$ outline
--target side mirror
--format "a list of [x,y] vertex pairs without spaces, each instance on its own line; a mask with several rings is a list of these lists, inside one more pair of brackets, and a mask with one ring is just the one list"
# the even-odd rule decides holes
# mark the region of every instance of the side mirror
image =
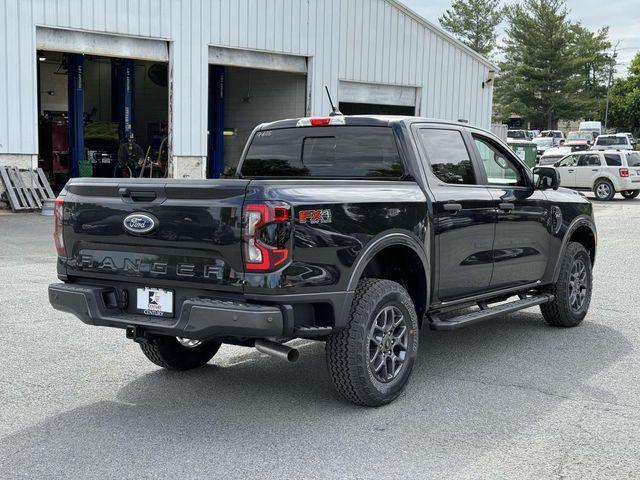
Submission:
[[559,162],[555,162],[553,165],[554,167],[558,167],[560,166],[560,162],[558,161]]
[[539,190],[543,190],[550,189],[557,190],[560,185],[560,178],[558,172],[555,168],[551,167],[533,167],[534,182],[535,188]]

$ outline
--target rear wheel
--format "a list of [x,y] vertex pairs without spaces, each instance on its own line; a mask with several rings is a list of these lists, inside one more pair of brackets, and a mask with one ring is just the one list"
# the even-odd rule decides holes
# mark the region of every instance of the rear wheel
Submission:
[[175,337],[161,336],[153,336],[145,343],[140,343],[141,350],[150,361],[159,366],[171,370],[187,370],[197,368],[205,365],[217,352],[221,345],[219,342],[209,341],[201,341]]
[[625,191],[621,192],[621,195],[626,199],[633,199],[637,197],[640,193],[640,190],[627,190],[629,191]]
[[331,335],[326,341],[326,353],[328,366],[336,389],[344,398],[357,405],[372,406],[380,406],[391,402],[401,393],[409,378],[415,361],[418,345],[418,322],[414,306],[410,297],[402,286],[390,280],[364,279],[358,285],[347,325],[344,329]]
[[601,179],[595,182],[594,191],[595,195],[598,200],[607,201],[611,200],[615,196],[615,191],[612,183],[608,180],[604,179]]
[[592,268],[590,256],[584,246],[575,242],[570,242],[567,246],[563,257],[558,281],[549,288],[548,292],[554,295],[554,301],[540,305],[542,314],[549,325],[560,327],[573,327],[579,325],[586,315],[590,304],[592,289]]

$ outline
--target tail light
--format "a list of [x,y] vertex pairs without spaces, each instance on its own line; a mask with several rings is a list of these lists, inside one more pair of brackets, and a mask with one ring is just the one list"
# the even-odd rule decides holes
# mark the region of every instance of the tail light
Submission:
[[629,177],[629,169],[627,168],[621,168],[620,167],[619,172],[620,177]]
[[54,241],[58,256],[65,256],[65,248],[63,235],[64,213],[64,198],[60,196],[56,198],[54,205]]
[[246,271],[263,272],[270,272],[285,265],[290,258],[291,246],[291,210],[289,205],[283,202],[270,201],[262,203],[246,203],[243,208],[243,236],[244,262]]

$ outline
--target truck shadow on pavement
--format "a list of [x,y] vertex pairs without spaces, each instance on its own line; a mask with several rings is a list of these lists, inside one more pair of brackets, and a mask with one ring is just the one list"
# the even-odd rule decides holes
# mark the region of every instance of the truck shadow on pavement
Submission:
[[[454,332],[421,331],[420,351],[411,382],[403,395],[393,404],[377,409],[358,408],[340,400],[334,391],[325,364],[323,342],[302,346],[300,362],[292,365],[254,352],[233,359],[234,364],[224,367],[211,365],[195,371],[181,373],[158,370],[144,374],[117,390],[115,401],[102,401],[62,413],[0,440],[0,478],[18,476],[51,478],[126,477],[139,470],[149,476],[194,477],[227,473],[225,478],[291,472],[300,479],[320,469],[329,476],[346,477],[355,474],[361,461],[374,468],[392,465],[389,479],[410,469],[414,449],[378,449],[381,438],[403,443],[409,434],[415,447],[434,455],[434,461],[450,472],[467,467],[467,460],[459,453],[461,443],[473,445],[473,458],[528,429],[545,416],[578,401],[615,402],[615,396],[590,386],[589,379],[625,356],[632,346],[618,330],[587,321],[575,329],[548,328],[539,314],[522,312]],[[309,457],[301,452],[312,447],[315,453]],[[352,459],[356,447],[358,461]]]

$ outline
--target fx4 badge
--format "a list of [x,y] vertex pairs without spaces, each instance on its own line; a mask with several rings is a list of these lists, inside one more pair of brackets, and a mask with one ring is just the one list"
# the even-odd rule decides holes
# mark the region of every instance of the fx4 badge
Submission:
[[299,222],[305,224],[332,223],[332,214],[330,209],[321,209],[319,210],[303,210],[298,213],[298,218]]

